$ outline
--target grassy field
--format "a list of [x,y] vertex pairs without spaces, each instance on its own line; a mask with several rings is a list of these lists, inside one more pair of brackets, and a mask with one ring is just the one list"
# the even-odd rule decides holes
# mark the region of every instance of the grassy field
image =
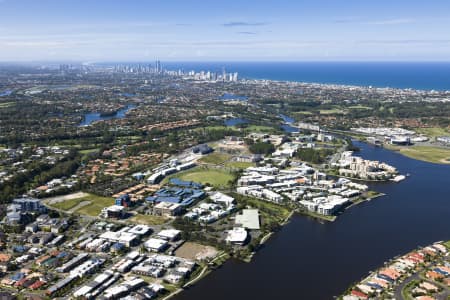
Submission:
[[[87,215],[92,216],[97,216],[101,212],[102,208],[113,205],[114,203],[114,199],[110,197],[104,197],[91,194],[91,195],[82,198],[78,198],[79,202],[86,201],[92,202],[88,205],[84,206],[77,210],[75,211],[78,213]],[[75,200],[77,199],[72,199]]]
[[357,105],[348,107],[350,109],[358,109],[369,110],[373,109],[371,107],[360,105]]
[[273,127],[268,126],[256,125],[250,125],[244,129],[247,131],[261,133],[276,133],[277,131],[277,129]]
[[10,107],[16,105],[16,103],[14,102],[2,102],[4,103],[0,103],[0,108],[5,108]]
[[71,209],[83,201],[82,198],[75,198],[77,199],[72,199],[61,202],[55,203],[51,205],[53,207],[57,209],[64,210],[66,211]]
[[221,164],[229,160],[231,157],[230,155],[221,153],[219,153],[215,152],[203,157],[198,161],[209,164],[213,164],[218,165],[216,164]]
[[217,188],[224,187],[228,187],[229,181],[234,179],[234,176],[229,172],[225,170],[214,169],[202,168],[196,168],[185,172],[179,173],[173,176],[187,181],[192,181],[204,184],[209,184]]
[[298,115],[302,116],[307,115],[312,115],[313,113],[309,111],[302,111],[298,112],[291,113],[294,115]]
[[84,155],[87,154],[88,154],[99,151],[101,149],[97,148],[92,148],[94,149],[88,149],[80,150],[79,153]]
[[450,164],[450,149],[426,146],[421,146],[399,147],[390,146],[385,148],[397,151],[406,156],[411,158],[424,161],[433,163],[446,164]]
[[148,225],[159,225],[163,224],[167,222],[167,219],[161,216],[147,215],[138,214],[129,219],[132,222]]
[[450,240],[446,242],[444,242],[444,244],[450,251]]
[[92,194],[83,197],[71,199],[51,204],[52,207],[66,211],[76,207],[79,203],[84,202],[90,202],[90,204],[81,207],[74,212],[78,213],[83,214],[91,216],[96,216],[100,213],[102,208],[113,205],[115,200],[111,197],[105,197],[99,196]]
[[335,114],[344,114],[345,112],[343,110],[339,109],[329,109],[327,110],[319,110],[320,114],[324,115]]
[[415,128],[414,130],[419,133],[423,134],[431,138],[434,138],[440,136],[445,136],[450,135],[450,132],[447,130],[443,128],[435,127],[432,127],[428,128]]

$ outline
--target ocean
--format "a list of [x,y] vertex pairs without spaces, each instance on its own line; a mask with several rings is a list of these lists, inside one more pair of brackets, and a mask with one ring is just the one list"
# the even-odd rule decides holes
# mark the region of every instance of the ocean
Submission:
[[164,68],[169,70],[202,71],[211,71],[221,73],[223,68],[228,72],[239,72],[239,78],[252,79],[265,79],[272,80],[335,84],[378,87],[407,88],[425,90],[450,90],[450,62],[168,62],[163,64]]

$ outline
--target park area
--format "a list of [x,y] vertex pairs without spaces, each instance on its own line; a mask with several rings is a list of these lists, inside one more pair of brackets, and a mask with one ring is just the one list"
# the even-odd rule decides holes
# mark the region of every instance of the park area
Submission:
[[167,222],[169,220],[168,219],[161,216],[149,215],[137,214],[130,218],[130,220],[131,222],[144,225],[161,225]]
[[389,149],[395,150],[408,157],[415,159],[429,162],[433,163],[444,164],[450,164],[450,149],[446,148],[435,147],[425,146],[418,146],[398,147],[394,147],[390,146]]
[[191,181],[203,184],[212,186],[216,188],[228,188],[233,180],[235,179],[235,175],[232,174],[232,172],[224,168],[220,169],[216,168],[202,167],[197,167],[190,170],[178,173],[163,180],[162,185],[166,184],[170,178],[178,178],[185,181]]
[[200,162],[207,164],[212,164],[217,165],[222,164],[231,159],[231,156],[227,154],[219,153],[215,152],[208,155],[202,157],[199,161]]
[[80,192],[60,197],[56,197],[44,200],[48,205],[57,209],[73,213],[77,213],[86,215],[91,216],[98,216],[103,208],[114,204],[114,199],[110,197],[106,197],[98,196],[93,194],[85,193]]

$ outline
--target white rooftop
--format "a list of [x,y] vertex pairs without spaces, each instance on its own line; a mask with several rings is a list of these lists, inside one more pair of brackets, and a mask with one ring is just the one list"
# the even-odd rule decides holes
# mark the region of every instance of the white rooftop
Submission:
[[248,233],[247,232],[244,228],[240,227],[237,227],[232,230],[228,231],[228,235],[226,239],[226,241],[233,243],[244,243],[247,238]]
[[147,241],[146,241],[144,245],[145,247],[151,249],[160,251],[158,250],[162,249],[165,246],[167,245],[167,241],[161,239],[153,238],[152,238]]
[[117,241],[121,242],[121,241],[125,242],[129,242],[137,238],[137,235],[133,233],[120,231],[118,232],[107,231],[100,235],[101,240],[102,239],[104,239],[112,241]]
[[137,225],[135,226],[130,229],[126,231],[129,233],[131,233],[140,235],[144,235],[150,232],[152,228],[146,225]]
[[257,209],[244,209],[241,214],[236,215],[235,224],[240,225],[245,228],[252,230],[256,230],[260,229],[259,212]]
[[175,238],[175,237],[181,233],[181,231],[180,230],[172,229],[164,229],[166,230],[161,230],[157,235],[160,237],[170,239],[170,240]]

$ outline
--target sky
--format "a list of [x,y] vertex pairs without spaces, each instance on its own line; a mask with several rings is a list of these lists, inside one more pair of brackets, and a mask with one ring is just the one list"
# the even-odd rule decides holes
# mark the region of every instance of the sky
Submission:
[[79,61],[83,62],[122,61],[153,61],[156,57],[163,61],[450,61],[450,1],[444,0],[232,0],[0,0],[0,61]]

